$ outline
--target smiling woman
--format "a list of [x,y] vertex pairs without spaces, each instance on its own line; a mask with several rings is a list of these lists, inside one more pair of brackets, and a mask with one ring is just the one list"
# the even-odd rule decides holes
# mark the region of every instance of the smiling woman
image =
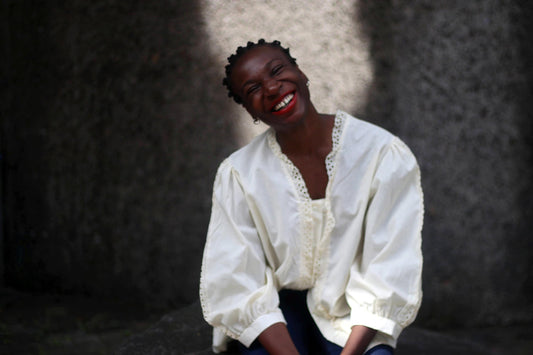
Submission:
[[239,98],[245,108],[251,115],[280,131],[291,129],[291,123],[297,123],[312,110],[317,113],[310,101],[309,92],[306,84],[308,80],[298,67],[286,54],[277,47],[270,45],[260,45],[247,51],[234,64],[230,79],[229,86],[234,95]]
[[414,320],[421,301],[421,234],[423,215],[423,202],[418,165],[410,150],[396,137],[384,130],[339,111],[334,115],[318,113],[310,99],[308,80],[288,51],[278,42],[259,41],[240,48],[229,58],[224,81],[230,97],[243,106],[253,118],[262,121],[271,128],[230,156],[220,165],[214,184],[212,214],[203,258],[200,294],[205,319],[214,327],[214,351],[223,351],[230,337],[239,341],[242,353],[259,354],[304,354],[316,352],[323,354],[391,354],[401,330]]

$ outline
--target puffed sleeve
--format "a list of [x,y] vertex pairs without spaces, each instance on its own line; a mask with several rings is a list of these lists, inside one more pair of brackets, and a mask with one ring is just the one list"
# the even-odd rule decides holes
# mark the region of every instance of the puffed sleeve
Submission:
[[200,282],[200,298],[204,316],[207,322],[214,327],[214,350],[223,351],[223,347],[217,349],[217,337],[220,341],[221,332],[249,346],[262,331],[274,323],[286,322],[279,307],[279,300],[272,270],[267,264],[259,237],[251,217],[250,209],[238,174],[227,160],[220,165],[214,184],[211,215],[203,258]]
[[421,234],[423,219],[423,197],[420,180],[420,172],[416,160],[406,145],[396,137],[380,154],[380,158],[372,180],[369,202],[365,218],[364,233],[361,250],[351,268],[349,281],[346,292],[347,301],[351,309],[351,325],[364,325],[396,338],[404,328],[413,321],[419,308],[422,296],[421,285],[422,260],[421,245]]

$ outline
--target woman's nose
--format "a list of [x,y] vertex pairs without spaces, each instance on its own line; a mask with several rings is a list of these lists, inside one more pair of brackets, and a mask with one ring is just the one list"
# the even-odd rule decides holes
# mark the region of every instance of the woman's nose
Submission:
[[279,93],[280,86],[280,82],[274,79],[270,79],[266,81],[265,86],[265,91],[267,95],[274,95]]

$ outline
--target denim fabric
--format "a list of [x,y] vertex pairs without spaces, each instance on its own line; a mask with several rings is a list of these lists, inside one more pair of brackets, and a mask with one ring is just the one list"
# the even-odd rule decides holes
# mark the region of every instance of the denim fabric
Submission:
[[[331,342],[324,338],[313,320],[306,306],[306,291],[283,290],[279,292],[280,303],[280,307],[287,322],[287,327],[293,341],[298,351],[302,355],[339,355],[343,348]],[[258,340],[255,340],[248,349],[243,345],[239,343],[239,349],[242,355],[268,355],[268,353],[262,346]],[[394,350],[390,347],[385,345],[379,345],[365,352],[365,355],[392,355]]]
[[364,355],[393,355],[394,351],[395,350],[391,347],[387,345],[385,345],[381,344],[383,345],[378,345],[368,350]]

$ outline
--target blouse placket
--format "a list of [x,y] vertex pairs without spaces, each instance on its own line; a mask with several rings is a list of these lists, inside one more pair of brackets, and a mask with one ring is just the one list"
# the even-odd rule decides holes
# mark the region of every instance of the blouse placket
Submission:
[[328,260],[324,260],[327,255],[330,235],[335,223],[331,208],[329,193],[330,187],[335,174],[336,166],[335,159],[339,148],[345,119],[343,112],[340,111],[336,113],[334,125],[332,132],[332,148],[325,161],[328,179],[324,204],[326,209],[326,223],[322,237],[318,240],[314,239],[313,201],[310,197],[306,184],[299,170],[293,162],[281,150],[275,136],[275,131],[271,129],[268,133],[267,139],[269,147],[277,158],[281,161],[284,172],[294,189],[297,196],[298,209],[300,217],[300,243],[301,247],[300,258],[300,274],[299,281],[296,286],[300,289],[308,289],[316,286],[317,281],[323,273]]

